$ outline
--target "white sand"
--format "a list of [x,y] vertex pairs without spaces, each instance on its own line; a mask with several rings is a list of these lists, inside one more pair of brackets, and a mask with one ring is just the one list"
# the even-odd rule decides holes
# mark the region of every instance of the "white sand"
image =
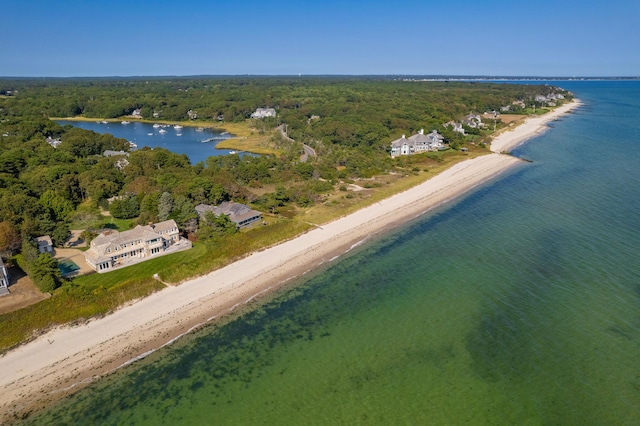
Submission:
[[[331,260],[360,242],[395,225],[402,223],[467,192],[521,162],[513,157],[495,153],[459,163],[425,183],[340,219],[312,230],[294,239],[250,256],[207,275],[161,291],[121,309],[110,315],[83,325],[59,327],[4,355],[0,360],[0,390],[0,424],[10,419],[13,415],[41,407],[134,358],[163,345],[197,325],[228,312],[283,285],[286,281]],[[539,133],[548,122],[575,107],[578,103],[572,103],[542,117],[530,118],[522,125],[497,137],[492,144],[492,151],[502,152]]]
[[546,114],[541,116],[527,118],[523,123],[512,129],[507,129],[499,134],[491,143],[491,150],[498,153],[508,151],[513,149],[530,138],[537,136],[548,129],[546,123],[554,120],[566,113],[574,109],[580,105],[580,101],[574,100],[573,102],[565,104]]

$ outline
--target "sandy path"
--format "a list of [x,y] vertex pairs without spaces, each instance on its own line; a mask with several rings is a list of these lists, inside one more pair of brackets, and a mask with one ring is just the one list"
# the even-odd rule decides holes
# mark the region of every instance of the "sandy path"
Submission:
[[[205,276],[191,280],[175,287],[169,287],[100,319],[93,320],[84,325],[60,327],[4,355],[0,360],[0,388],[4,392],[0,402],[0,423],[11,420],[14,416],[40,407],[71,392],[87,382],[114,369],[138,356],[163,345],[197,325],[224,314],[243,304],[280,286],[288,280],[329,261],[365,239],[404,222],[465,193],[522,162],[514,157],[494,153],[457,164],[426,182],[340,219],[312,230],[294,239],[252,255]],[[524,124],[499,136],[492,144],[493,151],[503,151],[538,133],[544,124],[572,108],[563,107],[543,117],[526,120]]]

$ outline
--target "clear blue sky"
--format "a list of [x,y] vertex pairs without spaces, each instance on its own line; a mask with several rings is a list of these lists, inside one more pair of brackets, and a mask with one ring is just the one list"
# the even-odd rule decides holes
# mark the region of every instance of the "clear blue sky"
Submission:
[[478,0],[399,1],[231,0],[152,1],[138,0],[1,0],[0,5],[0,76],[119,76],[256,74],[361,74],[565,76],[640,76],[640,0],[538,0],[534,1]]

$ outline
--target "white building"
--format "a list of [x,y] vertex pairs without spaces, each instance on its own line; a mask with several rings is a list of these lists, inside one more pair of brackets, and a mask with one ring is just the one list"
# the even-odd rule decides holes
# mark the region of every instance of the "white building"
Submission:
[[251,118],[257,118],[259,119],[269,117],[276,117],[276,112],[274,108],[257,108],[255,112],[251,114]]
[[444,138],[435,130],[428,134],[424,134],[424,129],[421,129],[418,133],[407,138],[403,134],[401,138],[392,141],[391,146],[391,158],[401,155],[409,155],[432,151],[436,151],[444,146]]
[[187,249],[191,247],[190,241],[179,238],[179,230],[174,220],[169,220],[144,226],[140,225],[131,230],[121,232],[115,231],[106,231],[91,241],[90,247],[85,253],[85,260],[93,269],[99,272],[107,272],[115,267],[124,265],[140,259],[164,254],[173,245],[180,241],[185,243],[181,249]]

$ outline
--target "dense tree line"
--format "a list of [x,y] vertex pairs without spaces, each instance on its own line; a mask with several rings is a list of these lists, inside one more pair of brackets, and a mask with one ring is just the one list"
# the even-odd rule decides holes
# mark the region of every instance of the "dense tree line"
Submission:
[[[420,129],[440,131],[453,146],[465,143],[464,138],[443,127],[447,121],[456,120],[469,113],[497,109],[516,100],[528,100],[559,90],[548,86],[403,81],[378,78],[269,78],[221,77],[214,78],[92,79],[0,79],[0,150],[0,252],[12,253],[31,249],[16,240],[29,241],[36,236],[49,234],[58,246],[67,239],[71,222],[88,229],[101,226],[100,206],[109,209],[115,218],[137,218],[139,223],[172,218],[183,228],[195,232],[195,206],[201,203],[214,204],[229,200],[252,204],[254,208],[273,213],[287,205],[309,206],[322,194],[332,190],[339,179],[371,176],[403,164],[388,156],[389,142],[403,133],[410,134]],[[187,156],[175,154],[164,149],[141,149],[129,153],[127,167],[118,167],[118,157],[102,157],[104,150],[129,151],[129,143],[125,140],[55,123],[49,117],[84,116],[98,118],[116,118],[140,109],[144,118],[152,118],[156,112],[162,120],[245,121],[257,107],[275,107],[278,117],[255,122],[258,132],[286,123],[289,137],[313,146],[320,156],[316,162],[300,163],[298,147],[282,139],[282,154],[278,156],[211,156],[205,163],[191,164]],[[202,235],[219,236],[228,232],[227,222],[208,218]],[[56,148],[47,142],[48,138],[62,140]],[[22,253],[28,261],[37,263],[37,257]]]

